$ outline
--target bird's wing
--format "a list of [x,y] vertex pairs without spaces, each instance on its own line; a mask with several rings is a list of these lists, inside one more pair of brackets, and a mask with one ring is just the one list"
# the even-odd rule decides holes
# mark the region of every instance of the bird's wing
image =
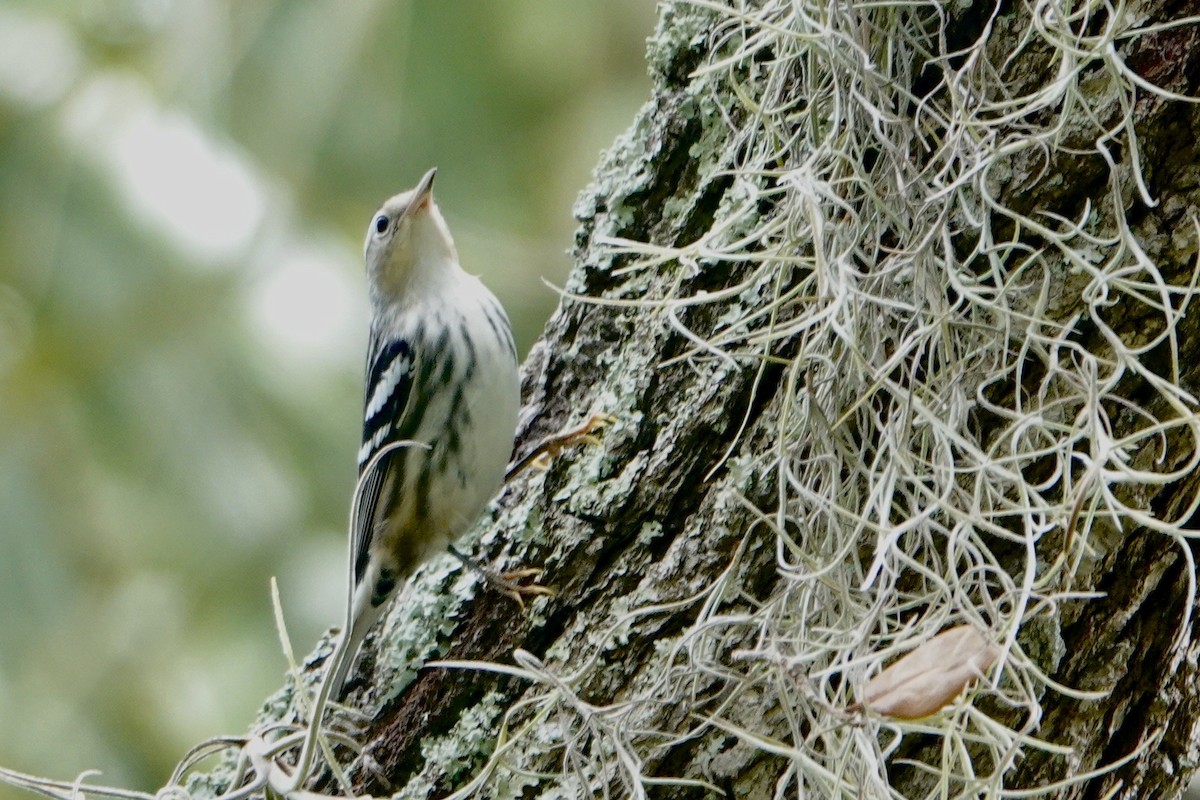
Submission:
[[394,446],[410,436],[404,421],[408,413],[417,371],[417,355],[412,345],[402,338],[382,339],[373,330],[369,351],[373,356],[367,367],[367,374],[362,444],[358,455],[359,481],[354,512],[351,521],[351,559],[355,587],[362,579],[368,559],[370,541],[376,527],[386,516],[388,509],[381,507],[401,476],[395,473],[404,463],[404,447]]

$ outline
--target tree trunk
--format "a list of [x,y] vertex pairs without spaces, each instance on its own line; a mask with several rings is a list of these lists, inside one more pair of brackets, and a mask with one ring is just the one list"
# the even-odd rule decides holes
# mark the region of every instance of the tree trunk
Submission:
[[[756,2],[752,5],[666,2],[648,51],[655,93],[627,133],[604,158],[575,211],[581,224],[565,299],[525,365],[518,453],[545,435],[601,411],[616,417],[598,443],[571,449],[513,481],[464,550],[507,568],[537,563],[558,592],[521,612],[446,559],[425,566],[369,647],[349,702],[370,712],[366,756],[350,771],[359,792],[442,798],[465,786],[489,797],[592,795],[679,797],[946,797],[1038,788],[1070,798],[1174,796],[1196,766],[1197,656],[1192,526],[1200,353],[1196,316],[1183,314],[1196,273],[1197,109],[1151,88],[1191,94],[1199,72],[1198,26],[1151,27],[1195,12],[1194,5],[1152,1],[1138,8],[1065,4]],[[970,624],[1000,648],[1000,659],[972,689],[934,716],[912,722],[854,709],[872,675],[946,626]],[[511,669],[426,666],[434,659],[487,662]],[[289,714],[287,689],[264,710],[266,720]]]

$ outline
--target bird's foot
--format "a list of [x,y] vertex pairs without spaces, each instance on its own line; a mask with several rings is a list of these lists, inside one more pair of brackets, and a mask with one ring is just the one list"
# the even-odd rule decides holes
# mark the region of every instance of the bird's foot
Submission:
[[486,569],[481,571],[492,587],[502,594],[512,599],[523,611],[525,606],[525,597],[535,598],[541,596],[554,596],[555,592],[553,588],[537,582],[544,573],[543,568],[529,567],[501,573]]
[[604,413],[596,413],[581,425],[552,434],[541,441],[527,454],[510,466],[505,477],[506,483],[530,466],[545,470],[549,465],[550,461],[565,449],[578,444],[599,444],[599,438],[595,435],[605,427],[616,422],[616,416]]
[[474,559],[466,555],[451,545],[448,551],[466,566],[478,572],[492,588],[515,601],[523,611],[525,606],[524,597],[554,596],[555,592],[553,588],[540,584],[538,580],[544,572],[542,568],[530,567],[499,573],[494,570],[484,566]]

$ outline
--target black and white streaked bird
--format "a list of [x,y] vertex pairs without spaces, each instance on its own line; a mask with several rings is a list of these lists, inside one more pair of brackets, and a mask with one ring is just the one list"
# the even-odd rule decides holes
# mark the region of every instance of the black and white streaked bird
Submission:
[[[522,596],[554,595],[553,590],[536,582],[541,569],[524,569],[498,575],[477,565],[448,546],[475,522],[504,480],[578,442],[597,442],[593,434],[616,418],[598,413],[582,425],[545,438],[505,472],[514,443],[519,401],[518,361],[510,324],[498,300],[476,277],[463,271],[449,230],[433,198],[432,185],[437,169],[430,169],[413,189],[388,199],[371,220],[364,247],[371,308],[370,336],[366,367],[362,445],[358,454],[359,477],[350,512],[349,574],[346,619],[315,698],[299,756],[291,771],[271,760],[264,776],[274,793],[290,798],[310,777],[328,698],[340,695],[348,673],[368,632],[386,611],[397,587],[431,556],[447,550],[481,571],[493,586],[523,605]],[[250,760],[281,749],[256,737]]]
[[[499,488],[513,447],[519,401],[518,362],[510,324],[498,300],[479,280],[461,267],[452,237],[432,195],[436,169],[430,169],[413,189],[388,199],[370,221],[364,247],[371,311],[364,403],[363,441],[358,456],[359,479],[351,509],[347,617],[313,705],[310,727],[294,772],[271,785],[281,794],[289,794],[307,780],[327,699],[338,696],[366,634],[386,611],[397,588],[428,558],[443,551],[473,524]],[[521,590],[547,594],[543,587]]]
[[498,300],[478,278],[462,269],[451,235],[432,195],[436,169],[430,169],[413,189],[390,198],[371,220],[364,247],[371,311],[364,403],[363,441],[358,456],[359,482],[351,517],[349,612],[340,661],[333,662],[332,691],[338,692],[367,632],[383,614],[397,586],[428,558],[442,552],[474,523],[500,486],[513,448],[519,400],[518,362],[510,324]]

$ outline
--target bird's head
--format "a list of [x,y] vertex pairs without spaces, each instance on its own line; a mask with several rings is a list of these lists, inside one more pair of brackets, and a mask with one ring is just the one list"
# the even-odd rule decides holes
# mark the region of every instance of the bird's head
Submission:
[[373,291],[382,291],[394,297],[409,293],[451,266],[457,267],[458,261],[453,239],[433,198],[432,186],[437,169],[433,168],[428,171],[414,188],[388,199],[371,219],[364,245],[364,254],[368,276]]

